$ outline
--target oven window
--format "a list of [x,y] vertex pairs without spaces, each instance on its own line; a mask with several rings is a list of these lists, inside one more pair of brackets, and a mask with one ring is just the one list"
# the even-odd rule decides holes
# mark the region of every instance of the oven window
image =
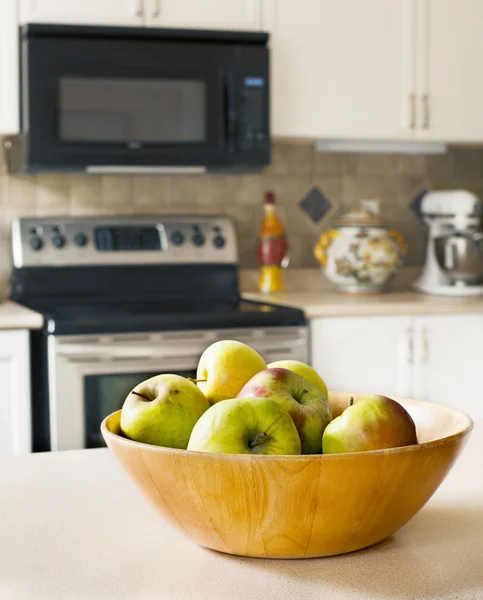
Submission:
[[[93,448],[105,446],[100,430],[100,424],[107,415],[121,408],[126,397],[135,386],[145,380],[160,373],[142,373],[94,375],[86,376],[84,380],[85,448]],[[177,373],[185,377],[196,377],[196,371],[187,371]]]
[[62,140],[73,142],[101,142],[200,143],[206,141],[206,83],[201,80],[166,79],[162,80],[148,79],[63,78],[60,82],[60,136]]

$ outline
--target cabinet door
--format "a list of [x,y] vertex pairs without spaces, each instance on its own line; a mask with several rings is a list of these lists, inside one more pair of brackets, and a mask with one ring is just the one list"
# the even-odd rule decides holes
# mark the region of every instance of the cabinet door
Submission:
[[311,351],[312,365],[324,380],[330,390],[359,392],[395,396],[410,396],[412,375],[412,321],[410,317],[345,317],[343,318],[320,318],[311,321]]
[[472,315],[453,315],[421,317],[415,320],[415,353],[417,366],[415,376],[415,384],[414,397],[448,405],[467,413],[474,419],[483,418],[483,396],[481,392],[483,356],[483,313]]
[[483,102],[483,79],[481,75],[481,58],[483,54],[483,39],[481,27],[483,23],[483,2],[479,0],[420,0],[418,21],[421,32],[421,54],[419,62],[419,99],[422,117],[420,123],[419,135],[422,139],[462,142],[483,141],[483,119],[481,118]]
[[147,21],[151,25],[166,27],[249,30],[260,30],[261,17],[260,12],[260,0],[146,0]]
[[29,333],[25,331],[0,331],[0,379],[2,386],[2,392],[0,396],[0,455],[22,454],[31,451],[30,371],[29,360]]
[[20,0],[20,19],[21,23],[34,22],[104,25],[138,25],[143,23],[143,0],[83,0],[79,1],[71,0]]
[[0,135],[7,134],[17,133],[19,129],[19,67],[17,9],[16,0],[0,0],[0,7],[0,127]]
[[272,32],[272,129],[274,135],[327,138],[392,139],[412,138],[414,134],[415,66],[414,62],[415,10],[414,0],[306,0],[299,2],[292,0],[265,0],[268,5],[263,12],[262,27]]

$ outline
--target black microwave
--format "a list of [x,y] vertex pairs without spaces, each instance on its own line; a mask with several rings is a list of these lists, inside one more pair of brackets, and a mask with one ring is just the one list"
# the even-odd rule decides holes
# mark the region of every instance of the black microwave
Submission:
[[269,101],[269,64],[268,33],[246,32],[29,24],[20,29],[21,71],[21,133],[4,140],[8,167],[11,172],[80,171],[95,173],[157,173],[217,171],[247,171],[261,169],[270,162]]

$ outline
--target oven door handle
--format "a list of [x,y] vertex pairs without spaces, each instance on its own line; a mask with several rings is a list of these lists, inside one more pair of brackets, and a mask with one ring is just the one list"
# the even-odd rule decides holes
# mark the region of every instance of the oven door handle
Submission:
[[57,354],[63,356],[69,360],[85,362],[104,361],[113,361],[122,360],[126,361],[137,360],[148,360],[171,359],[181,358],[184,360],[192,360],[197,363],[201,354],[187,354],[187,349],[182,347],[165,349],[151,346],[137,347],[119,347],[86,346],[82,347],[65,345],[57,350]]

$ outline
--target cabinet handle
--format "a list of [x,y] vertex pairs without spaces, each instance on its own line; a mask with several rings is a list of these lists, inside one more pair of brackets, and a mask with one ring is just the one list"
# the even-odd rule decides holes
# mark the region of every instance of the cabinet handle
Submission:
[[429,96],[426,94],[422,96],[422,101],[423,123],[423,128],[428,129],[430,125],[429,103]]
[[160,16],[161,12],[161,0],[155,0],[154,7],[153,16],[154,18],[158,18]]
[[427,329],[423,327],[422,334],[422,343],[423,355],[422,359],[425,364],[429,363],[429,345]]
[[408,97],[409,103],[409,128],[413,130],[416,126],[416,95],[411,93]]
[[408,363],[412,365],[414,362],[414,352],[413,333],[413,329],[411,326],[407,331],[407,341],[408,359]]
[[136,16],[138,17],[142,17],[144,13],[144,0],[137,0]]

